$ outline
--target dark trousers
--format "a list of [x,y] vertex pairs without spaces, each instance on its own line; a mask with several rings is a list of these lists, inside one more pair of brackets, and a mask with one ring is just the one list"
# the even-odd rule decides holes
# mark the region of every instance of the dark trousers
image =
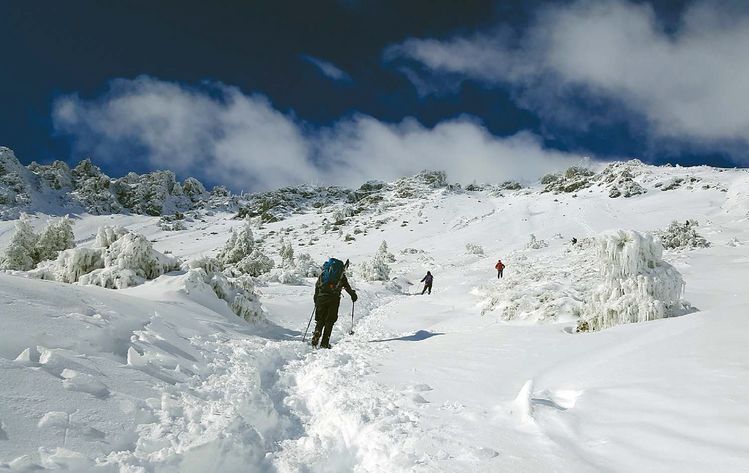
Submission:
[[313,346],[317,340],[320,339],[320,346],[328,346],[333,327],[338,317],[338,311],[340,300],[334,300],[324,303],[316,304],[316,312],[315,319],[316,323],[313,338]]
[[499,269],[498,272],[498,279],[503,277],[503,269]]
[[427,284],[425,283],[423,290],[421,294],[423,295],[424,293],[428,291],[428,294],[431,294],[432,284]]

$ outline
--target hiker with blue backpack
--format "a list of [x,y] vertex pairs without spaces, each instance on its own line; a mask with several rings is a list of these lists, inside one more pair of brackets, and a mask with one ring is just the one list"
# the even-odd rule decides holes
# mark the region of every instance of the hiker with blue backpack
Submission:
[[349,264],[348,260],[344,263],[338,259],[330,258],[323,266],[323,270],[316,283],[314,296],[315,310],[315,327],[311,343],[315,348],[320,341],[320,348],[331,348],[329,341],[333,327],[338,318],[338,312],[342,290],[345,289],[351,298],[353,304],[357,299],[357,294],[350,286],[346,277],[345,272]]

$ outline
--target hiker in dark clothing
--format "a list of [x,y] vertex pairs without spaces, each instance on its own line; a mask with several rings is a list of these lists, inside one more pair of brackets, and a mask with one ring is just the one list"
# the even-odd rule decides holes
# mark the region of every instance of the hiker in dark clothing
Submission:
[[503,277],[503,270],[505,266],[503,262],[502,262],[500,258],[495,266],[495,270],[496,268],[498,272],[498,279]]
[[349,284],[345,274],[341,274],[341,276],[337,283],[323,283],[322,275],[318,278],[315,288],[314,300],[315,306],[315,321],[316,323],[311,343],[316,347],[319,340],[321,348],[331,348],[329,342],[333,327],[338,318],[338,312],[342,290],[345,289],[354,303],[358,298],[356,293]]
[[432,285],[433,281],[433,277],[430,271],[428,271],[424,278],[419,282],[424,282],[424,288],[421,294],[422,295],[426,292],[428,291],[428,294],[431,294]]

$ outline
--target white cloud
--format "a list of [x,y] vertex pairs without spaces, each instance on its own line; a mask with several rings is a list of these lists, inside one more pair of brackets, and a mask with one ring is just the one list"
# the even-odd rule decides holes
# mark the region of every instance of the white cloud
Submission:
[[648,4],[609,0],[600,1],[581,0],[562,6],[551,6],[541,10],[532,23],[522,34],[513,36],[504,31],[441,40],[431,39],[411,39],[386,51],[387,59],[410,58],[435,73],[449,73],[493,84],[511,85],[520,104],[537,111],[544,118],[566,120],[586,118],[580,115],[570,116],[572,100],[579,99],[582,92],[590,98],[610,100],[646,119],[645,131],[650,138],[669,141],[678,140],[698,145],[709,146],[749,141],[749,81],[749,62],[745,59],[749,44],[749,11],[738,3],[720,2],[700,2],[690,5],[685,11],[674,31],[666,31]]
[[183,176],[190,174],[239,189],[256,191],[303,183],[339,184],[354,187],[369,179],[392,179],[427,169],[445,170],[453,182],[497,182],[507,179],[533,181],[545,173],[580,162],[581,156],[545,149],[536,135],[524,132],[505,138],[495,137],[475,119],[468,117],[443,122],[430,129],[409,118],[397,124],[385,124],[371,117],[362,115],[342,120],[332,127],[320,129],[297,121],[274,109],[267,99],[258,95],[245,95],[237,88],[216,84],[197,89],[146,77],[133,80],[115,80],[108,93],[95,100],[84,100],[75,95],[62,97],[54,104],[53,119],[57,130],[73,138],[76,152],[112,162],[131,160],[152,169],[171,169]]
[[349,82],[352,80],[349,74],[333,64],[327,61],[308,55],[302,55],[301,58],[315,67],[323,75],[335,81]]
[[116,80],[112,82],[110,91],[98,100],[86,101],[76,96],[66,96],[57,100],[53,109],[53,118],[56,129],[75,138],[76,152],[94,155],[94,159],[143,161],[146,167],[173,170],[183,175],[189,174],[202,176],[214,182],[220,182],[237,189],[276,187],[291,182],[304,182],[315,171],[308,158],[309,152],[307,141],[294,121],[273,108],[266,98],[257,95],[247,96],[235,88],[217,84],[206,90],[197,90],[147,77],[140,77],[134,80]]

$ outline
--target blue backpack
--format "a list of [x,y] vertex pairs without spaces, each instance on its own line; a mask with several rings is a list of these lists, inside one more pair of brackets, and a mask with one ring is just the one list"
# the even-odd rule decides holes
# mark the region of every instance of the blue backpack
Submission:
[[343,262],[334,258],[329,258],[322,266],[321,282],[325,285],[334,285],[338,283],[345,269],[345,266]]

